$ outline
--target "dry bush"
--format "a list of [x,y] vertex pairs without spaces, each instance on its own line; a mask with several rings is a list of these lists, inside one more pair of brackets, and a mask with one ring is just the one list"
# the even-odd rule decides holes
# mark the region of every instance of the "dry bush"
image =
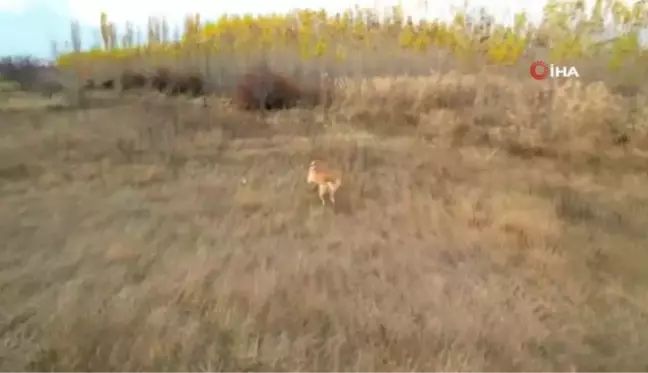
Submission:
[[183,72],[173,71],[166,67],[161,67],[156,69],[150,78],[151,86],[154,90],[171,95],[188,94],[194,97],[202,96],[206,94],[206,86],[203,78],[200,73],[181,71]]
[[170,88],[168,93],[171,95],[188,94],[194,97],[202,96],[206,93],[205,89],[206,89],[203,78],[199,74],[195,73],[183,73],[179,74],[175,74]]
[[41,92],[46,95],[50,95],[59,91],[63,88],[58,79],[59,72],[53,67],[45,64],[42,62],[30,57],[5,57],[0,60],[0,74],[6,80],[17,82],[23,91],[32,91]]
[[[140,73],[130,70],[125,70],[121,75],[120,79],[121,83],[122,90],[128,90],[145,88],[148,82],[147,78],[144,74]],[[104,88],[106,83],[104,82]]]
[[172,81],[172,73],[170,69],[165,67],[160,67],[155,70],[150,79],[152,88],[160,92],[166,92],[170,86]]
[[115,88],[115,80],[113,79],[108,79],[103,81],[102,81],[100,85],[101,89],[107,90],[111,90]]
[[610,92],[602,82],[584,84],[576,80],[548,83],[511,79],[501,75],[485,74],[466,75],[451,73],[425,77],[390,77],[367,79],[360,82],[349,81],[336,93],[338,113],[355,125],[375,133],[421,135],[429,139],[440,138],[452,144],[485,145],[503,148],[518,155],[570,156],[576,154],[596,157],[607,150],[633,143],[635,148],[646,140],[645,114],[638,117],[635,108],[638,97],[629,98]]
[[234,105],[242,110],[278,110],[292,108],[298,105],[304,107],[313,107],[321,104],[328,105],[332,99],[332,87],[328,85],[323,86],[300,84],[296,81],[274,71],[268,67],[253,67],[239,78],[232,99]]

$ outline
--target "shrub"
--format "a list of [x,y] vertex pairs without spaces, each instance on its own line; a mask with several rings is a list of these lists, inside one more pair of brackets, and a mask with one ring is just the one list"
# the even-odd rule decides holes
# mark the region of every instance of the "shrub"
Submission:
[[15,82],[19,85],[21,90],[39,92],[50,96],[54,93],[61,91],[63,87],[59,79],[60,73],[56,68],[31,57],[5,57],[0,60],[0,74],[5,80]]
[[131,70],[125,70],[121,76],[121,82],[122,90],[126,90],[142,88],[146,86],[148,80],[146,76],[140,73],[135,72]]
[[298,104],[303,93],[297,84],[284,76],[274,72],[268,68],[264,67],[257,67],[242,75],[238,81],[235,91],[233,100],[234,106],[242,110],[257,110],[261,109],[270,110],[279,110],[293,107]]

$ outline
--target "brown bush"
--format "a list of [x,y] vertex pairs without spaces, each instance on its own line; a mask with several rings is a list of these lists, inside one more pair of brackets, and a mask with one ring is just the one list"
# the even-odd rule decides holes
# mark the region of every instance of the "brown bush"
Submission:
[[114,89],[114,79],[110,79],[103,81],[100,86],[101,88],[105,90],[109,90]]
[[148,79],[143,74],[135,72],[130,70],[125,70],[121,76],[121,80],[122,90],[126,90],[142,88],[146,86]]
[[171,83],[172,79],[172,73],[170,69],[163,67],[157,69],[150,79],[151,81],[151,87],[156,90],[160,92],[166,92]]
[[189,94],[195,97],[201,96],[205,94],[205,85],[203,80],[200,75],[191,73],[192,74],[175,74],[171,81],[171,85],[168,90],[168,94],[172,95],[185,94]]
[[290,108],[296,106],[303,96],[303,92],[297,84],[284,76],[274,72],[267,68],[256,68],[244,74],[239,80],[234,93],[233,104],[238,108],[244,110],[257,110],[261,109],[270,110],[278,110]]
[[165,67],[162,67],[157,69],[151,78],[151,87],[159,92],[166,93],[170,95],[189,94],[195,97],[200,96],[205,94],[205,83],[201,75],[197,73],[190,73],[174,72]]

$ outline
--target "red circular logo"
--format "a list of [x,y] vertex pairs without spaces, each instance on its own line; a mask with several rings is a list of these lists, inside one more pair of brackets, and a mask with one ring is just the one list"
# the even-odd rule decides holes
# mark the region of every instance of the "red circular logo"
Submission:
[[549,67],[545,62],[541,61],[534,61],[530,66],[530,74],[533,79],[537,80],[541,80],[546,79],[549,75]]

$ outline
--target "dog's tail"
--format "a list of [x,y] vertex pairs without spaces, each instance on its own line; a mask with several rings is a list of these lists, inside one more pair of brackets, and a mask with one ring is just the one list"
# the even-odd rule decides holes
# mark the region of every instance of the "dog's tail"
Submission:
[[327,181],[327,185],[330,190],[334,191],[338,189],[341,186],[342,182],[341,178],[339,177],[338,177],[331,180]]

